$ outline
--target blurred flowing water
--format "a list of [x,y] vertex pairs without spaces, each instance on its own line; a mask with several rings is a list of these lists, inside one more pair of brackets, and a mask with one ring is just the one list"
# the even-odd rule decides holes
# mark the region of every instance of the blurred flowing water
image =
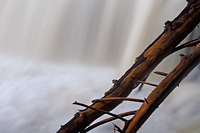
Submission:
[[[125,71],[129,68],[139,54],[163,31],[164,23],[168,20],[173,20],[181,11],[187,5],[186,1],[180,0],[158,0],[108,0],[81,0],[77,1],[69,0],[45,0],[41,1],[37,0],[6,0],[0,1],[0,71],[1,75],[0,82],[0,132],[9,133],[36,133],[42,133],[46,132],[53,133],[59,129],[61,124],[65,123],[73,117],[73,115],[77,110],[83,108],[71,104],[76,100],[90,105],[92,99],[102,97],[107,90],[112,86],[111,80],[120,78]],[[200,132],[200,103],[199,96],[200,92],[199,87],[199,71],[198,67],[193,71],[155,112],[138,132],[141,133],[155,133],[159,132],[168,133],[183,133],[191,132],[195,133]],[[161,71],[168,72],[172,70],[179,62],[179,53],[175,53],[160,64],[156,69]],[[140,104],[125,102],[112,112],[119,113],[139,108]],[[141,92],[134,91],[129,97],[145,98],[154,88],[145,85]],[[95,133],[106,132],[113,132],[113,125],[109,123],[90,131]],[[152,74],[148,80],[158,84],[161,80],[161,77]],[[199,35],[198,27],[194,32],[187,37],[185,41],[195,38]],[[123,127],[123,123],[118,120],[113,122]],[[186,54],[191,51],[181,51]]]

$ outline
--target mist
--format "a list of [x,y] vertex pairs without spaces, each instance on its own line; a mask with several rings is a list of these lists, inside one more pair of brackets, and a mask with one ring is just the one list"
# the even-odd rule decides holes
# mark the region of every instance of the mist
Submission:
[[[188,2],[181,0],[158,0],[111,0],[107,1],[97,0],[81,0],[77,1],[69,0],[45,0],[41,1],[37,0],[9,0],[5,1],[0,1],[0,66],[1,73],[0,84],[0,128],[0,132],[9,133],[36,133],[43,133],[45,132],[54,133],[64,124],[69,121],[78,110],[83,108],[72,104],[75,100],[90,105],[92,100],[103,96],[105,92],[111,88],[112,84],[112,79],[119,79],[131,65],[135,62],[135,58],[140,55],[145,48],[164,30],[164,23],[168,20],[173,20],[184,8]],[[170,95],[152,115],[137,133],[157,133],[161,132],[166,133],[175,133],[200,132],[200,106],[199,93],[200,68],[198,65]],[[180,62],[179,51],[163,61],[155,70],[160,71],[169,72]],[[141,104],[129,102],[125,102],[111,112],[118,113],[138,109]],[[138,98],[145,98],[155,88],[144,85],[144,87],[140,92],[133,90],[129,97]],[[108,132],[113,133],[113,123],[108,123],[90,131],[92,133]],[[182,43],[198,37],[200,33],[197,27]],[[157,84],[163,79],[159,76],[153,74],[146,80]],[[190,53],[193,49],[181,50],[181,53],[186,54]],[[123,123],[117,120],[113,122],[123,128]],[[104,115],[102,119],[109,116]]]

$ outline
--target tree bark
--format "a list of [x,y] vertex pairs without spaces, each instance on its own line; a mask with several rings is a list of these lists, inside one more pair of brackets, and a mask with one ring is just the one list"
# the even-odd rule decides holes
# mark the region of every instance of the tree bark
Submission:
[[[165,29],[161,34],[153,43],[148,46],[140,56],[136,58],[136,62],[133,65],[120,79],[115,81],[111,89],[107,92],[103,98],[122,97],[127,97],[131,92],[135,88],[140,84],[137,80],[143,81],[147,78],[152,71],[166,56],[170,54],[177,45],[196,27],[200,20],[200,0],[190,0],[184,10],[172,21],[167,21],[165,24]],[[83,132],[86,127],[92,122],[96,119],[105,113],[89,108],[84,109],[86,110],[81,110],[80,112],[76,113],[74,117],[67,123],[61,127],[58,133],[72,133]],[[114,101],[110,101],[96,102],[90,106],[93,108],[100,109],[102,110],[110,111],[120,104],[122,101],[118,100]]]
[[158,107],[163,101],[174,89],[174,88],[178,86],[179,84],[187,75],[195,66],[199,64],[200,60],[200,43],[198,43],[193,53],[186,56],[181,56],[181,60],[179,64],[169,73],[166,77],[150,94],[147,98],[146,101],[148,102],[144,102],[140,108],[135,114],[128,124],[124,127],[124,133],[135,133],[143,124],[148,118]]

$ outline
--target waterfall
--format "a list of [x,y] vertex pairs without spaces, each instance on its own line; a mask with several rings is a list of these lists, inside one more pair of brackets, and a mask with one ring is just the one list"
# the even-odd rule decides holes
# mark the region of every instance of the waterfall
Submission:
[[130,26],[133,22],[132,17],[134,13],[134,1],[121,2],[111,1],[99,1],[101,0],[93,1],[89,0],[76,2],[74,1],[61,1],[57,2],[53,1],[40,1],[37,0],[33,1],[21,1],[21,3],[17,1],[10,1],[2,3],[2,11],[0,19],[1,25],[0,35],[1,49],[1,53],[12,54],[20,56],[25,56],[28,58],[35,58],[33,59],[67,62],[69,61],[74,62],[78,62],[94,64],[110,64],[117,65],[118,61],[116,59],[120,59],[120,57],[123,52],[129,31]]
[[[113,0],[107,1],[102,1],[98,0],[94,1],[88,0],[76,2],[74,1],[61,1],[57,2],[53,1],[44,1],[42,2],[37,0],[33,1],[11,1],[1,2],[0,27],[0,52],[4,54],[11,54],[15,56],[27,57],[29,59],[34,59],[65,62],[78,62],[90,64],[97,64],[99,65],[104,64],[122,67],[124,71],[132,64],[135,59],[143,50],[147,46],[163,31],[164,22],[168,19],[173,19],[182,9],[186,4],[186,2],[173,2],[173,6],[169,2],[152,0],[146,1],[140,1],[128,0],[125,2]],[[156,12],[162,8],[165,8],[159,13]],[[171,12],[166,9],[173,8]]]
[[[68,121],[80,107],[75,107],[71,104],[76,100],[89,104],[92,99],[102,97],[104,93],[112,86],[111,79],[118,78],[133,64],[136,57],[163,31],[165,22],[176,17],[186,5],[186,1],[180,0],[139,0],[76,0],[39,0],[8,0],[0,2],[0,59],[1,63],[0,68],[1,72],[0,87],[0,105],[1,109],[0,114],[0,131],[7,133],[19,132],[20,133],[35,132],[39,133],[48,132],[52,133],[59,129],[60,125]],[[200,122],[200,110],[199,108],[200,100],[190,103],[200,95],[198,88],[199,71],[197,67],[185,81],[163,104],[157,112],[144,124],[139,133],[143,133],[151,131],[156,132],[180,132],[187,131],[186,128],[191,132],[200,131],[198,124],[194,124]],[[160,64],[156,69],[167,72],[171,71],[177,64],[180,60],[179,53],[175,53]],[[124,103],[121,108],[113,111],[118,113],[139,107],[138,104]],[[139,93],[134,93],[129,96],[140,98],[147,97],[152,88],[145,85],[146,89]],[[90,132],[113,132],[111,123]],[[187,37],[185,41],[196,37],[200,34],[198,27],[192,34]],[[159,76],[151,76],[149,80],[159,82]],[[187,119],[189,123],[181,121]],[[130,108],[130,104],[134,106],[134,108]],[[115,121],[120,125],[122,123]],[[189,105],[188,109],[185,104]],[[181,51],[186,53],[189,51]]]

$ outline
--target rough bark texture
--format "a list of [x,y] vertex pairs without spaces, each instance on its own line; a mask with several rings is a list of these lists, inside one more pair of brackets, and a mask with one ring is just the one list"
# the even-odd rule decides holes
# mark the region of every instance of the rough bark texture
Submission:
[[[172,21],[167,21],[165,24],[165,28],[163,32],[153,43],[148,46],[140,56],[136,58],[136,62],[133,65],[119,80],[115,81],[111,89],[107,92],[103,98],[120,97],[126,97],[130,94],[133,89],[137,87],[139,83],[138,80],[142,81],[146,79],[152,71],[166,56],[170,54],[177,45],[196,27],[200,20],[200,0],[191,0],[182,12]],[[104,113],[88,108],[86,109],[81,111],[75,114],[75,116],[67,123],[61,127],[58,133],[75,133],[83,131],[89,124],[99,117],[104,114]],[[109,111],[113,109],[123,101],[115,100],[117,101],[112,101],[96,102],[90,106],[94,108]],[[146,99],[149,100],[151,99]]]
[[166,77],[150,94],[147,98],[146,101],[148,102],[144,102],[140,108],[133,117],[128,124],[124,128],[124,132],[127,133],[133,133],[137,131],[143,124],[153,112],[153,111],[157,109],[158,107],[168,95],[172,92],[174,88],[178,86],[179,84],[195,66],[199,64],[200,60],[200,43],[198,43],[195,50],[194,49],[193,53],[186,56],[181,56],[181,61]]

